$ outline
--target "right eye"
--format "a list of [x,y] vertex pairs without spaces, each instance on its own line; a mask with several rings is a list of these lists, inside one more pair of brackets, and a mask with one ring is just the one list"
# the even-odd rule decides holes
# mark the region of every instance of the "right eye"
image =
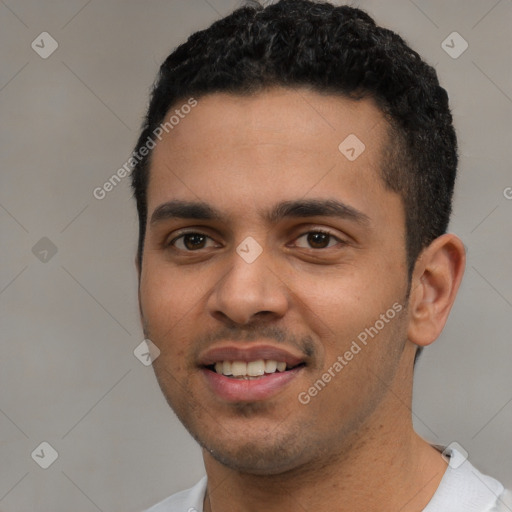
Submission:
[[191,252],[201,249],[205,248],[205,245],[208,239],[213,242],[213,239],[205,234],[197,232],[185,232],[187,233],[182,233],[169,242],[167,246],[172,246],[177,249],[182,251]]

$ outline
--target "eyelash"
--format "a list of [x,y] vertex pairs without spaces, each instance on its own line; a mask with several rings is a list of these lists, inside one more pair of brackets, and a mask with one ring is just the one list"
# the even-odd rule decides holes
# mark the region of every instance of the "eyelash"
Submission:
[[[329,231],[320,229],[316,229],[305,232],[298,236],[295,240],[297,240],[305,236],[313,233],[326,235],[330,237],[329,242],[331,238],[335,240],[342,245],[346,245],[346,242],[342,240]],[[212,240],[212,238],[206,234],[196,231],[186,231],[188,232],[183,232],[169,242],[164,245],[167,247],[174,247],[174,243],[178,240],[183,238],[188,235],[198,235],[203,236]],[[193,250],[183,249],[177,249],[177,250],[190,253],[194,252],[198,252],[202,249]],[[329,249],[335,246],[321,248],[320,249],[314,248],[310,248],[310,250],[316,251]]]

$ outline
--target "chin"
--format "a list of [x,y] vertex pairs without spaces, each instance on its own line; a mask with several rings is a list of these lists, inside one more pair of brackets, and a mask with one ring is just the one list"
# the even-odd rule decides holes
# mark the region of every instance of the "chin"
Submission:
[[256,475],[276,475],[285,473],[294,470],[304,464],[304,451],[298,446],[284,446],[278,442],[269,445],[268,439],[264,439],[259,442],[255,441],[249,442],[239,441],[222,443],[220,440],[216,440],[211,443],[205,443],[198,440],[202,447],[206,451],[220,464],[240,473]]
[[308,446],[304,430],[291,424],[282,418],[277,419],[270,419],[264,415],[259,418],[254,409],[267,409],[260,404],[244,409],[248,416],[227,419],[214,426],[210,419],[209,426],[204,422],[204,418],[182,417],[180,419],[185,427],[202,448],[221,464],[237,472],[259,475],[274,475],[283,473],[295,468],[303,463]]

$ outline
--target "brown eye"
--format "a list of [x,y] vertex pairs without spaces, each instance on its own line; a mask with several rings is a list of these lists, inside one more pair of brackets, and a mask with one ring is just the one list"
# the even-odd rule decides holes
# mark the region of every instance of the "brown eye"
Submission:
[[206,235],[199,233],[195,233],[191,232],[189,233],[185,233],[177,237],[171,241],[169,245],[171,245],[177,248],[184,251],[193,251],[205,248],[207,240],[211,238]]
[[338,243],[342,243],[342,241],[330,233],[322,231],[311,231],[300,236],[297,240],[305,238],[308,245],[309,246],[299,245],[299,247],[304,248],[320,249],[324,249],[332,247]]
[[328,246],[328,243],[330,239],[330,235],[323,233],[318,232],[314,233],[309,233],[307,237],[307,240],[310,245],[314,248],[324,248]]

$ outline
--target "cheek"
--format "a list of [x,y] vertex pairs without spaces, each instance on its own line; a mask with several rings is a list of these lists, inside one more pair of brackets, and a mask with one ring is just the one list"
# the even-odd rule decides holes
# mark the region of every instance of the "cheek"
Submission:
[[345,265],[328,269],[324,267],[313,273],[297,273],[294,277],[290,276],[289,287],[296,294],[298,304],[302,303],[309,308],[335,333],[350,327],[351,324],[357,325],[359,321],[375,308],[377,308],[382,300],[378,295],[370,269],[365,270],[356,268],[355,265]]
[[191,331],[187,326],[187,320],[197,299],[193,292],[193,287],[184,286],[184,282],[173,275],[165,265],[153,262],[148,258],[141,275],[140,292],[140,298],[145,334],[159,349],[160,353],[153,363],[153,368],[165,396],[174,403],[179,395],[178,391],[183,387],[185,380],[184,376],[190,363],[187,347],[191,339],[185,335]]
[[146,272],[142,274],[140,290],[140,298],[145,334],[160,350],[160,354],[153,364],[156,372],[160,370],[165,373],[165,369],[172,370],[172,374],[177,376],[184,366],[185,359],[185,347],[182,341],[183,337],[183,328],[186,322],[187,313],[190,309],[189,300],[182,291],[179,283],[173,282],[166,277],[164,272]]
[[[360,363],[378,357],[389,349],[388,345],[393,342],[391,333],[398,317],[393,309],[393,304],[403,304],[405,288],[387,272],[376,264],[363,269],[349,268],[339,269],[323,276],[302,276],[291,289],[296,291],[296,303],[301,309],[300,313],[309,328],[313,328],[321,340],[324,353],[320,365],[328,367],[340,356],[350,349],[354,341],[373,341],[367,347],[361,343],[361,353],[356,357]],[[380,316],[385,315],[384,321]]]
[[176,323],[193,305],[199,301],[206,291],[204,287],[204,282],[196,273],[183,269],[177,270],[160,255],[154,255],[150,253],[145,258],[141,275],[140,292],[143,311],[145,317],[151,317],[169,323]]

